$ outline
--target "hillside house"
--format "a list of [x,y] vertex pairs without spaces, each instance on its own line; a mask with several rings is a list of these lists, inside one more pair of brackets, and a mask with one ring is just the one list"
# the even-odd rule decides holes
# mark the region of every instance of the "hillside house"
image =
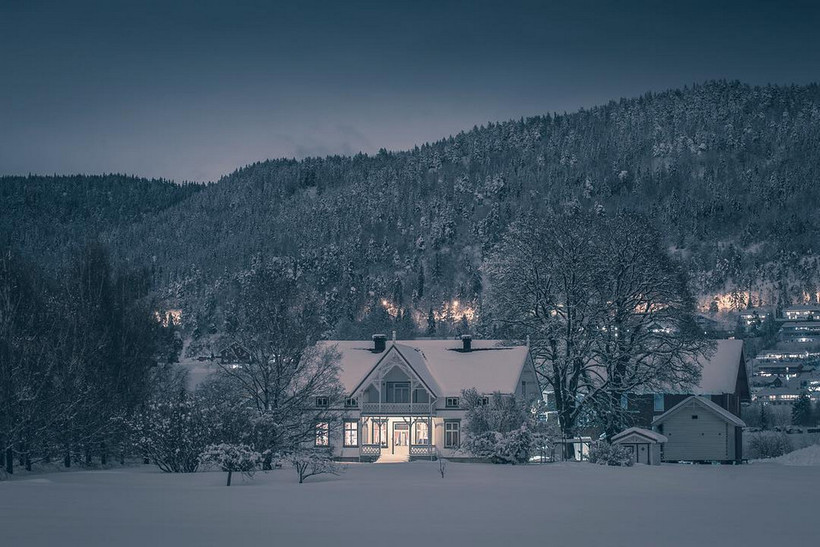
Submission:
[[820,320],[820,306],[814,305],[799,305],[786,308],[783,311],[783,318],[788,321],[810,321],[815,319]]
[[[536,399],[542,395],[527,345],[510,346],[494,340],[473,340],[468,335],[459,340],[428,340],[388,341],[384,335],[374,335],[372,344],[356,341],[325,341],[321,345],[335,348],[340,354],[340,379],[346,392],[340,435],[333,435],[334,427],[327,423],[317,424],[316,446],[329,446],[338,460],[359,461],[373,460],[383,456],[401,460],[440,456],[456,459],[467,459],[471,456],[460,450],[464,437],[464,421],[466,410],[461,399],[463,390],[474,388],[480,393],[488,395],[497,392]],[[329,404],[327,398],[317,397],[317,406]]]

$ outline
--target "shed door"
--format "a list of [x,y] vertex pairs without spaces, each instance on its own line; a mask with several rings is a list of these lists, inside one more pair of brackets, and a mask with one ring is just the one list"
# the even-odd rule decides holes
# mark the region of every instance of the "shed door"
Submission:
[[649,460],[649,444],[640,444],[636,446],[637,450],[636,459],[637,463],[641,463],[649,465],[650,461]]

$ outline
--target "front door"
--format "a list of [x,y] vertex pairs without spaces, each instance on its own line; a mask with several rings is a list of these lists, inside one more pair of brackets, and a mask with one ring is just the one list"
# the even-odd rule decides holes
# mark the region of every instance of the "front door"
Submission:
[[401,422],[393,422],[393,445],[392,450],[393,454],[409,454],[409,424]]

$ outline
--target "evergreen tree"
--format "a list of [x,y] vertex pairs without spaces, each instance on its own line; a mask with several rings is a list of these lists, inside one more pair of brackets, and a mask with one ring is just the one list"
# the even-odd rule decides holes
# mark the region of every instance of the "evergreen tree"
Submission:
[[814,420],[812,414],[812,407],[811,400],[807,393],[802,393],[795,402],[792,407],[792,425],[807,426],[813,425]]

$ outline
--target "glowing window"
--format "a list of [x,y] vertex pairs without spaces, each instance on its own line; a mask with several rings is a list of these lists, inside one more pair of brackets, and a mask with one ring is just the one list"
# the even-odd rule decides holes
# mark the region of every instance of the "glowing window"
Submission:
[[460,421],[445,421],[445,440],[444,444],[445,448],[458,448],[460,445]]
[[358,439],[359,427],[358,421],[354,420],[344,420],[344,447],[358,447],[359,443]]

